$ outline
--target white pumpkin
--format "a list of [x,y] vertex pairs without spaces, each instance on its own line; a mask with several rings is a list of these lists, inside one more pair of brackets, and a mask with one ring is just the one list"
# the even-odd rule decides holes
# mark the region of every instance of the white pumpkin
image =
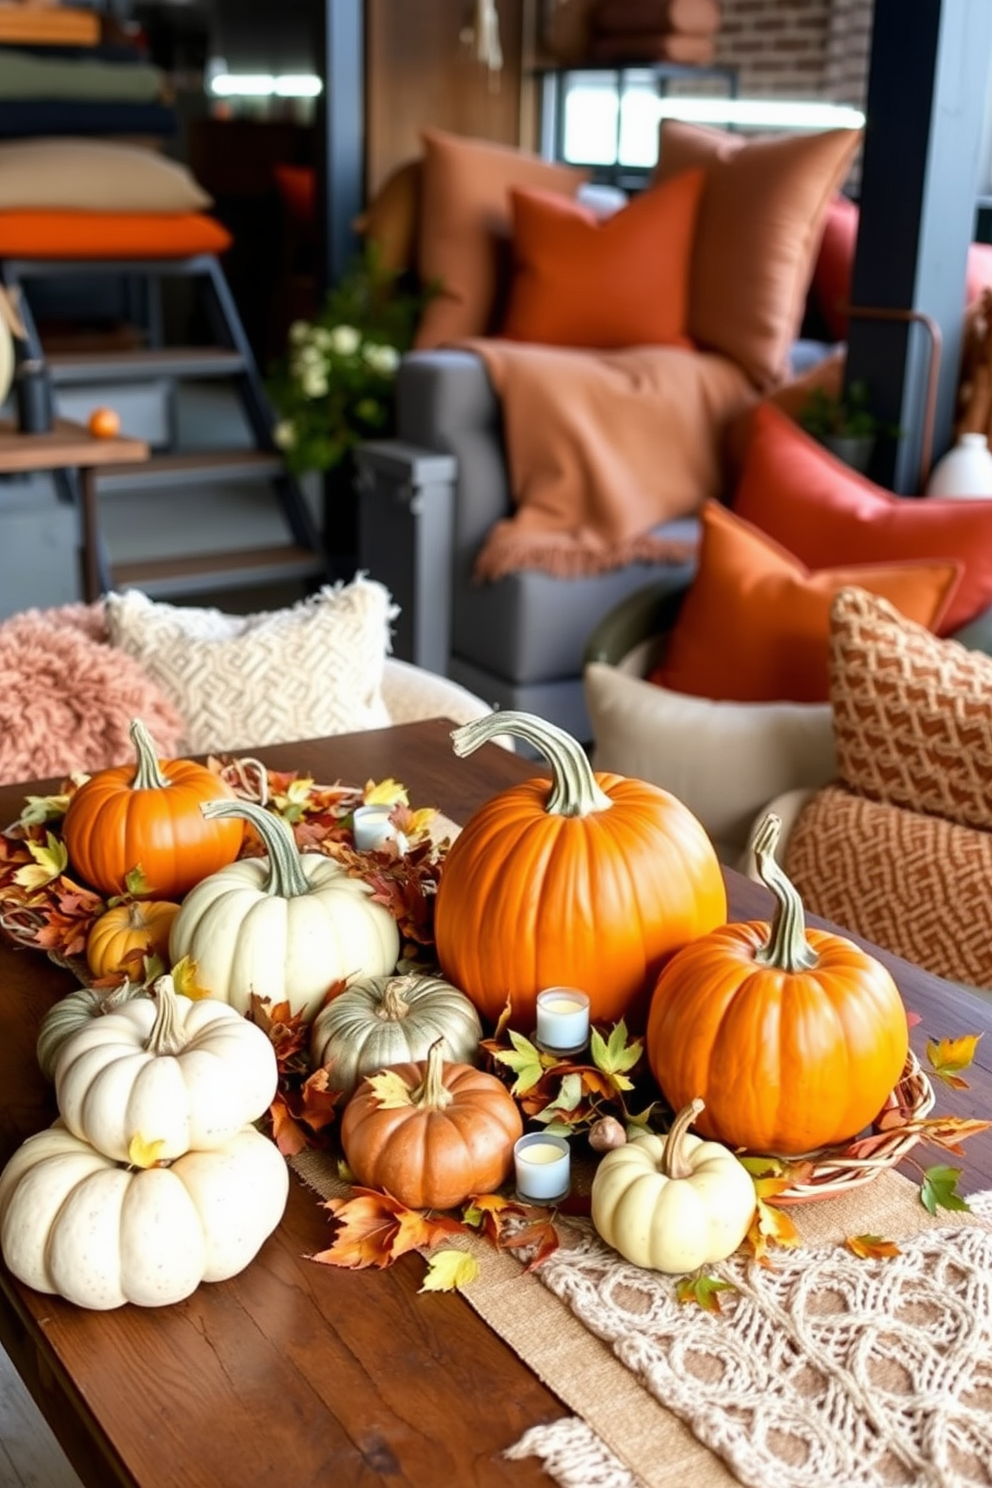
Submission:
[[172,964],[188,954],[196,963],[198,983],[242,1012],[249,1010],[252,994],[274,1002],[288,1000],[293,1011],[312,1018],[333,982],[392,972],[399,954],[400,940],[396,921],[386,908],[372,901],[370,888],[335,861],[320,854],[299,854],[288,826],[270,811],[243,801],[217,801],[202,806],[205,816],[241,816],[252,823],[264,843],[268,857],[236,861],[204,879],[187,894],[169,937]]
[[644,1134],[606,1153],[594,1174],[591,1197],[593,1225],[602,1238],[635,1265],[676,1275],[728,1257],[744,1240],[756,1210],[754,1184],[746,1169],[725,1146],[688,1134],[688,1127],[704,1107],[698,1099],[677,1115],[667,1136]]
[[466,995],[440,977],[410,974],[364,978],[352,984],[318,1012],[311,1027],[310,1049],[312,1066],[327,1068],[329,1087],[351,1094],[362,1077],[391,1065],[426,1060],[430,1049],[439,1036],[445,1039],[445,1057],[452,1063],[475,1063],[483,1030],[478,1013]]
[[65,1040],[55,1064],[56,1100],[68,1130],[114,1160],[127,1161],[134,1137],[159,1145],[156,1152],[164,1161],[176,1158],[191,1149],[206,1150],[224,1146],[237,1131],[266,1112],[276,1089],[278,1074],[274,1048],[265,1033],[225,1003],[212,998],[195,1001],[175,992],[171,975],[156,981],[151,999],[132,999]]
[[28,1139],[14,1154],[0,1176],[0,1250],[13,1275],[40,1292],[57,1294],[85,1308],[105,1310],[130,1302],[144,1307],[174,1303],[190,1295],[202,1281],[222,1281],[244,1270],[282,1218],[288,1194],[288,1167],[273,1143],[250,1126],[240,1131],[223,1147],[209,1152],[189,1152],[169,1166],[136,1168],[116,1163],[58,1124]]

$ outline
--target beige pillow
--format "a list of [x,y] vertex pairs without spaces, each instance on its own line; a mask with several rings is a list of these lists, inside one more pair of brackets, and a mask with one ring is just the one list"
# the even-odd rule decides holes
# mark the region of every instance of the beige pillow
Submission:
[[746,844],[754,816],[771,798],[791,788],[822,785],[836,775],[829,704],[755,703],[716,702],[671,691],[601,663],[590,663],[585,670],[585,696],[593,728],[595,768],[651,781],[677,796],[699,819],[723,856],[735,859]]
[[245,616],[228,615],[219,610],[178,607],[152,601],[138,590],[109,594],[105,600],[110,640],[141,663],[186,721],[182,748],[190,754],[233,750],[389,725],[390,718],[382,696],[383,669],[389,645],[389,622],[397,612],[387,589],[379,583],[360,578],[348,585],[328,586],[291,608]]
[[76,138],[46,138],[0,142],[0,210],[53,209],[139,213],[184,213],[201,211],[212,206],[212,199],[183,166],[150,149]]

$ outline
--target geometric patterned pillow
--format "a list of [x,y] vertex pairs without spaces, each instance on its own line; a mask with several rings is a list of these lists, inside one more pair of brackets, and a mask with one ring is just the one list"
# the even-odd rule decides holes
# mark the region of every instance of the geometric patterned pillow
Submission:
[[949,640],[940,640],[921,626],[904,619],[889,603],[858,588],[845,588],[836,595],[831,612],[830,688],[839,776],[850,790],[866,797],[934,815],[967,826],[992,829],[992,658]]
[[980,988],[992,988],[992,834],[935,817],[857,795],[833,784],[817,791],[802,809],[782,852],[782,865],[811,913],[820,915],[939,976]]

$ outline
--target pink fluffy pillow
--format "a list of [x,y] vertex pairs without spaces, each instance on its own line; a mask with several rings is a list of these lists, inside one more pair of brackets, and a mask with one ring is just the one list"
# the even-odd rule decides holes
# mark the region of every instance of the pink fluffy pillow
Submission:
[[0,781],[9,782],[64,775],[74,770],[90,771],[134,758],[128,730],[134,716],[143,719],[163,756],[176,753],[183,729],[183,720],[158,686],[129,655],[107,644],[103,606],[69,605],[58,609],[24,611],[0,623]]

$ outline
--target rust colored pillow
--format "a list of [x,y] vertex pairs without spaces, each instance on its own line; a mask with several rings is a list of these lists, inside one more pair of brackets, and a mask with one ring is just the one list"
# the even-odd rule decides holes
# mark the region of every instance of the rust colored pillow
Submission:
[[859,130],[837,130],[748,140],[728,132],[666,119],[661,123],[657,181],[700,166],[707,172],[694,246],[688,331],[698,344],[720,351],[738,362],[760,388],[771,385],[786,376],[788,348],[799,329],[825,212],[847,172],[861,137]]
[[831,612],[830,689],[839,772],[847,787],[873,799],[927,812],[964,825],[992,830],[992,658],[949,640],[939,640],[922,626],[905,620],[890,604],[859,589],[843,589],[835,598]]
[[302,227],[313,228],[316,216],[316,174],[312,167],[287,164],[276,164],[273,168],[273,176],[289,217]]
[[534,188],[573,196],[589,173],[542,160],[537,156],[505,146],[433,130],[425,130],[419,247],[419,271],[424,283],[437,283],[441,290],[426,306],[417,332],[416,347],[424,350],[458,339],[489,334],[503,319],[503,296],[509,281],[510,191],[512,187]]
[[831,601],[840,588],[855,584],[887,597],[905,614],[928,627],[938,620],[960,575],[958,564],[941,562],[851,566],[812,573],[775,542],[712,500],[702,510],[702,537],[698,568],[671,634],[665,658],[650,678],[668,689],[715,700],[821,702],[828,699],[828,663]]
[[962,565],[962,578],[938,627],[939,635],[956,630],[992,605],[992,501],[969,498],[910,498],[894,495],[856,473],[834,457],[775,407],[763,404],[750,414],[750,433],[741,474],[732,502],[734,512],[768,534],[811,568],[833,567],[843,563],[873,563],[925,559],[953,559]]
[[703,171],[688,171],[643,193],[605,220],[580,203],[554,194],[516,189],[511,190],[514,269],[507,316],[500,334],[515,341],[609,349],[638,345],[693,345],[686,333],[689,273],[696,219],[703,181]]
[[356,231],[376,245],[382,267],[396,274],[417,269],[423,166],[422,160],[418,157],[401,164],[387,177],[355,224]]
[[200,253],[220,254],[233,242],[230,234],[217,220],[199,213],[154,214],[43,210],[19,211],[0,211],[0,255],[36,259],[87,259],[178,258]]

